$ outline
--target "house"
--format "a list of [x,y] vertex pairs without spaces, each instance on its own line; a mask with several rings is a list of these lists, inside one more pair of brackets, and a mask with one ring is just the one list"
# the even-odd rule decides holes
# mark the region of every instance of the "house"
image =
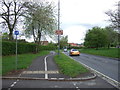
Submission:
[[79,47],[79,45],[75,43],[67,43],[70,45],[74,47]]
[[46,45],[44,46],[48,45],[48,41],[41,41],[41,45]]
[[84,47],[84,45],[83,44],[71,43],[67,43],[71,46],[76,47]]

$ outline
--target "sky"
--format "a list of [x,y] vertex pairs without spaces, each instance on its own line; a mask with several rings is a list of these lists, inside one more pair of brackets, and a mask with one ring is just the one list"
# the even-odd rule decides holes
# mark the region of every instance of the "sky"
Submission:
[[[63,35],[68,35],[68,42],[71,43],[83,43],[84,41],[85,35],[88,29],[90,29],[95,26],[103,27],[104,29],[104,27],[109,25],[111,23],[108,21],[109,17],[104,13],[109,10],[113,10],[117,8],[115,5],[116,5],[119,0],[60,0],[60,27],[63,31]],[[59,0],[51,0],[56,2]]]
[[[109,10],[113,10],[117,9],[117,6],[115,6],[118,2],[120,0],[60,0],[60,29],[63,30],[63,36],[68,35],[68,43],[79,43],[79,44],[84,42],[85,35],[88,29],[92,29],[90,28],[97,26],[101,27],[105,28],[104,27],[109,25],[111,23],[107,20],[109,20],[109,17],[104,13],[107,12]],[[46,1],[54,2],[56,7],[57,7],[58,3],[58,0],[45,0]],[[32,37],[31,39],[27,39],[27,41],[31,41],[32,43],[33,39]],[[39,0],[31,0],[35,2],[41,1]],[[25,1],[30,1],[28,0],[22,0]],[[53,39],[49,39],[47,40],[51,40]],[[57,35],[56,38],[57,40]],[[44,1],[42,0],[40,0],[42,1]],[[24,36],[23,38],[25,38]],[[21,29],[22,31],[22,28]]]

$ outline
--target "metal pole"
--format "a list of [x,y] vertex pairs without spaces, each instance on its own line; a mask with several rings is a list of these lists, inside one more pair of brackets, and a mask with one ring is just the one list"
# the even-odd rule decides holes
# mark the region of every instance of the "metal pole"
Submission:
[[15,69],[17,70],[17,69],[18,64],[17,66],[18,62],[17,58],[18,60],[17,55],[17,34],[16,37],[16,65]]
[[[58,0],[58,30],[60,30],[60,0]],[[58,35],[58,55],[60,55],[60,51],[59,53],[60,49],[60,35]]]

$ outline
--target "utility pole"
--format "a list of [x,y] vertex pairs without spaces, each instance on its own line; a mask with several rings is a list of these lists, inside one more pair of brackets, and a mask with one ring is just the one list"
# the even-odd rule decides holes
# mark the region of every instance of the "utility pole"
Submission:
[[[58,30],[60,30],[60,0],[58,0]],[[60,55],[60,35],[58,33],[58,55]]]

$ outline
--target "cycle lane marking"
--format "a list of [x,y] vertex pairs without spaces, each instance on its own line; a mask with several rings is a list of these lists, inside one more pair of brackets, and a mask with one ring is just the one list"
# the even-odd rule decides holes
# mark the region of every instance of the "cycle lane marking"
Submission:
[[[50,56],[54,55],[56,53],[52,52],[51,51],[51,55],[47,55],[44,59],[45,67],[45,72],[49,71],[47,69],[47,58]],[[45,73],[45,79],[48,79],[48,73]]]

